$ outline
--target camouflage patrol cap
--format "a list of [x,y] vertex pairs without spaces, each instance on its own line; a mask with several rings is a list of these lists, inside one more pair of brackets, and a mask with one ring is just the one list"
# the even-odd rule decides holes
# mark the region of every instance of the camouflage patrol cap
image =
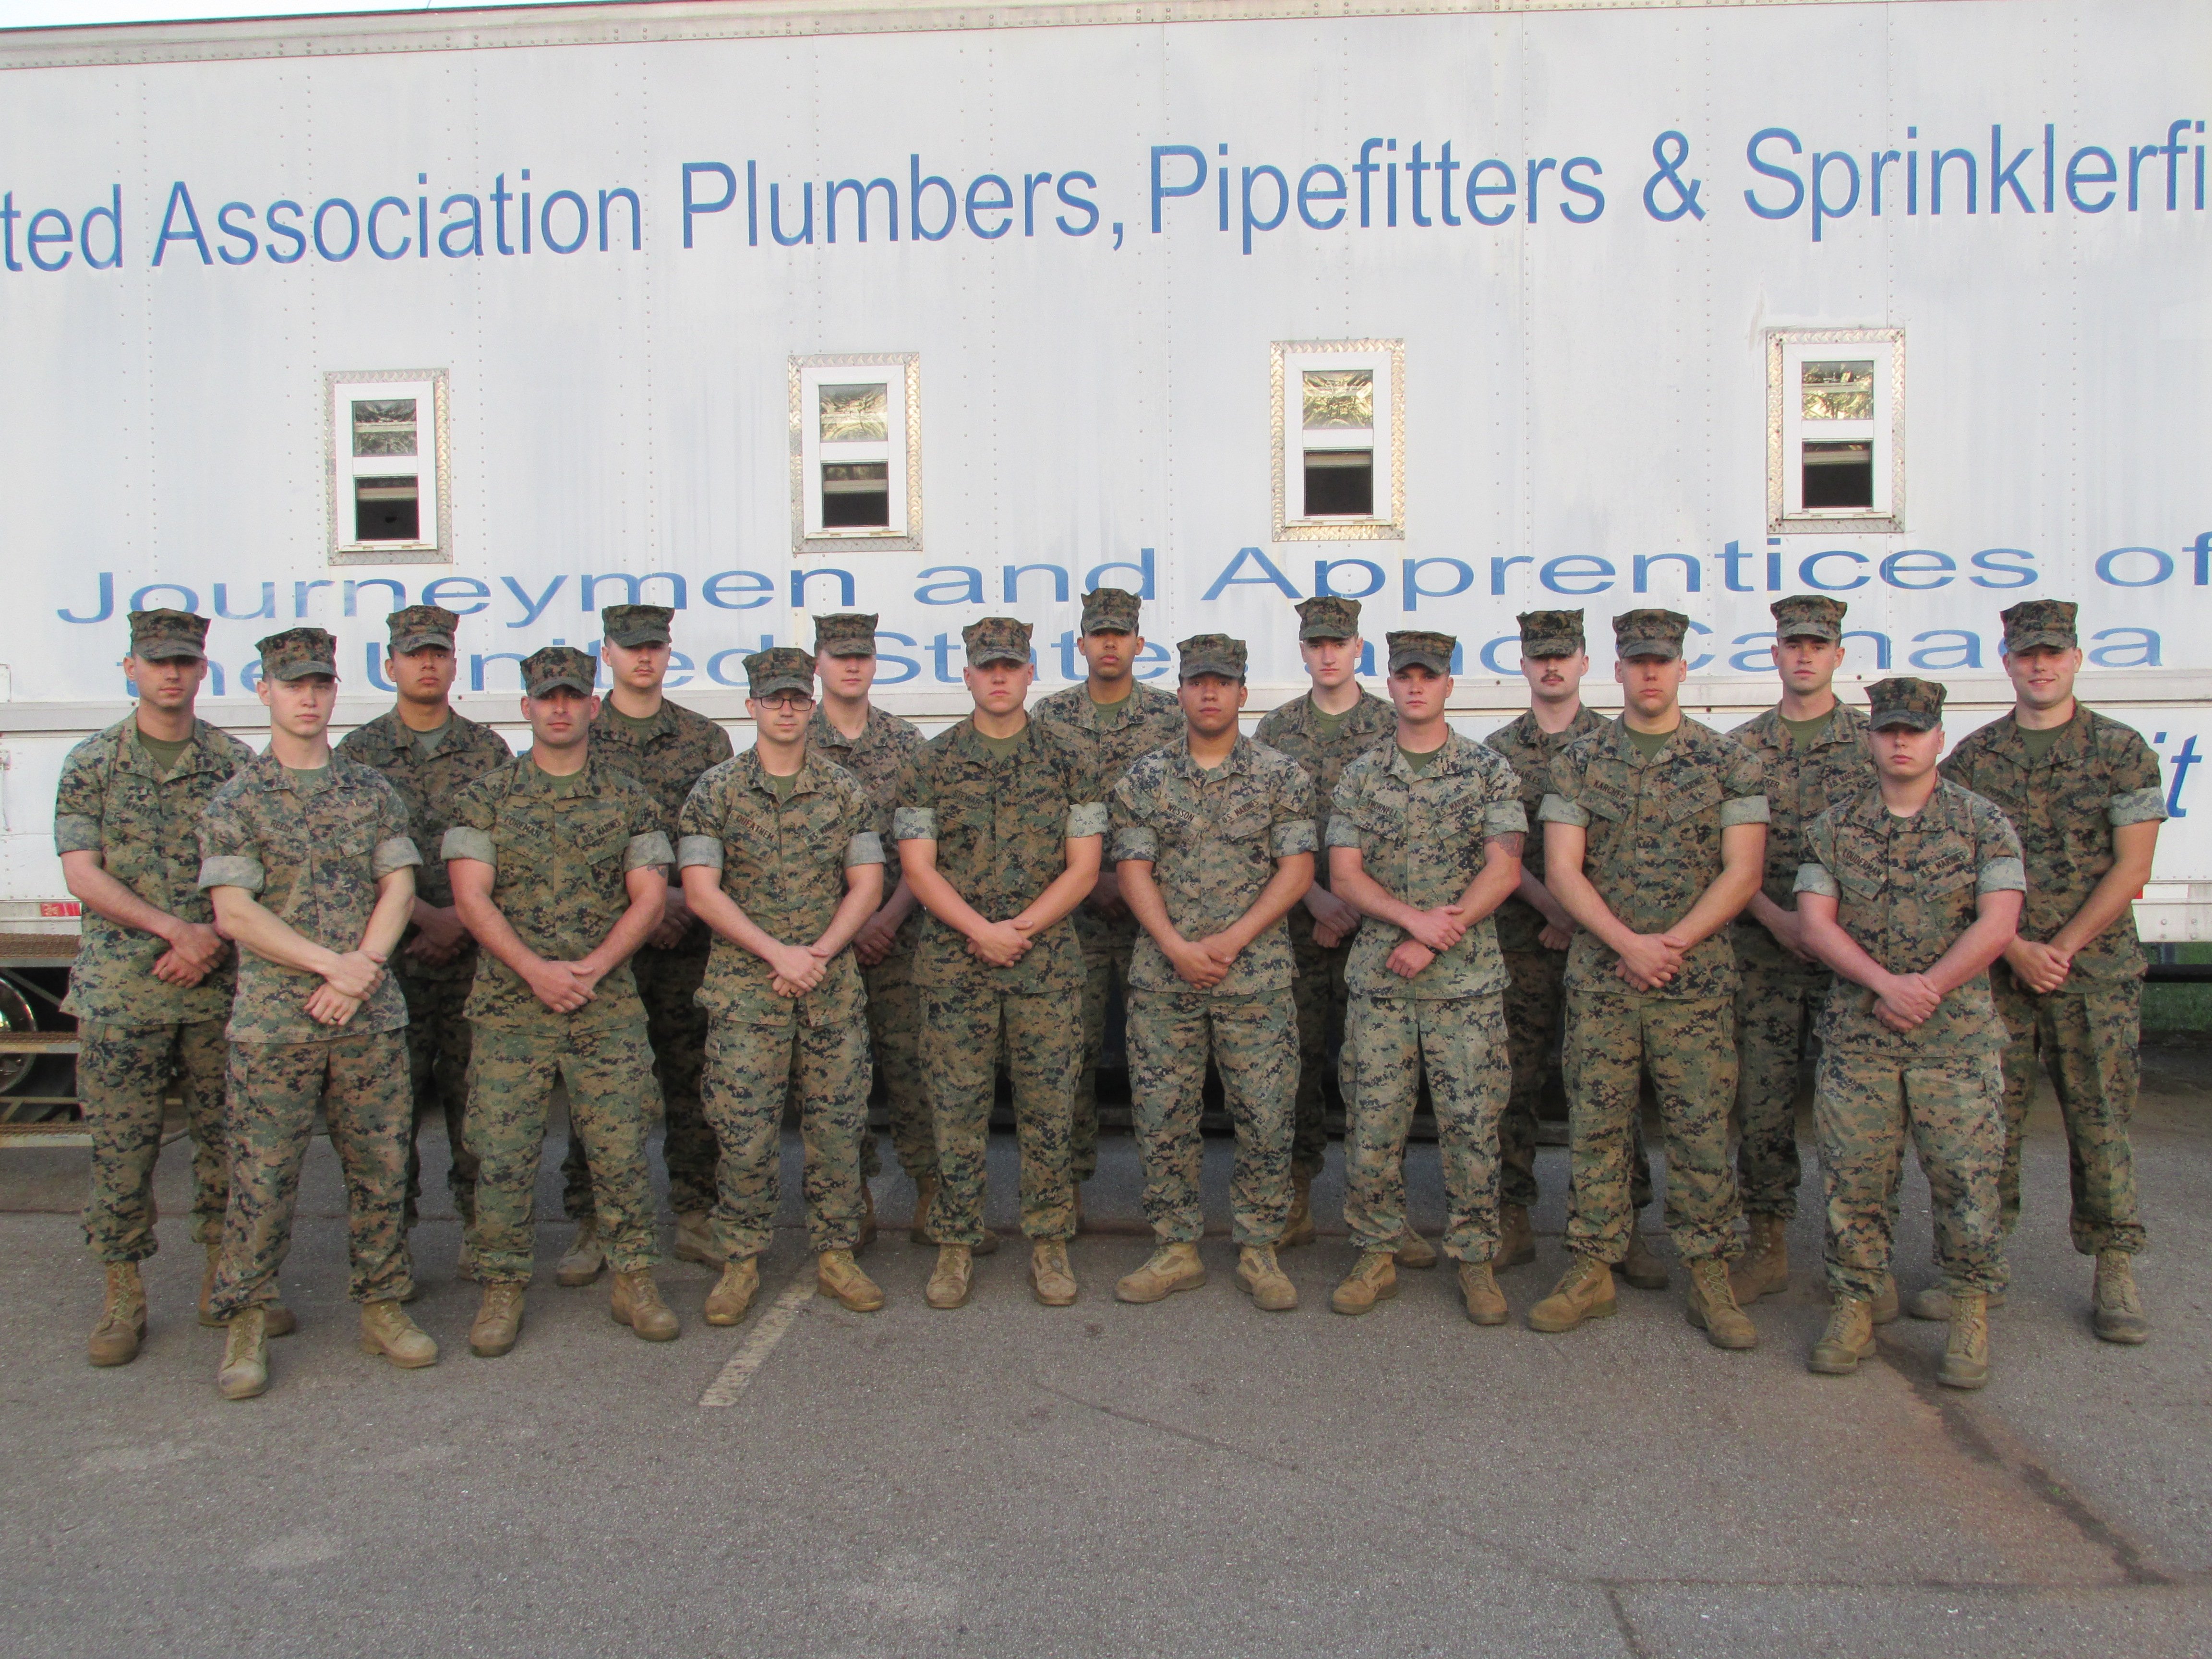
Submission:
[[845,613],[818,617],[814,620],[816,654],[842,658],[876,656],[875,633],[879,617],[875,613]]
[[284,630],[257,641],[263,678],[289,681],[317,674],[336,678],[336,639],[327,631],[313,626]]
[[1080,630],[1085,634],[1105,631],[1135,634],[1138,630],[1141,602],[1139,596],[1121,589],[1103,587],[1092,590],[1084,596]]
[[1026,665],[1030,660],[1031,625],[1011,617],[992,617],[970,624],[963,629],[963,640],[969,666],[980,668],[999,661],[1012,661]]
[[1247,648],[1244,642],[1223,634],[1209,633],[1192,636],[1180,642],[1180,679],[1185,683],[1201,675],[1216,675],[1242,683],[1246,679]]
[[130,611],[131,654],[146,662],[180,659],[204,660],[204,638],[210,624],[209,619],[191,612],[171,609]]
[[568,646],[548,646],[530,655],[520,665],[523,684],[529,697],[544,698],[557,689],[566,688],[588,698],[594,692],[598,666],[588,653]]
[[811,698],[814,691],[815,659],[794,647],[775,647],[746,656],[743,660],[749,679],[749,696],[760,700],[780,691],[798,691]]
[[1685,615],[1664,609],[1650,608],[1633,610],[1616,616],[1612,621],[1616,637],[1616,654],[1619,658],[1656,657],[1668,659],[1680,659],[1690,619]]
[[604,637],[609,641],[628,648],[648,643],[670,644],[673,610],[668,607],[640,604],[608,606],[603,612]]
[[1295,607],[1300,618],[1299,637],[1302,641],[1319,639],[1347,639],[1358,636],[1361,607],[1358,600],[1334,595],[1322,595],[1304,600]]
[[2076,625],[2077,604],[2070,601],[2039,599],[2021,602],[2000,613],[2004,629],[2003,646],[2007,654],[2039,648],[2071,649],[2079,644]]
[[1814,638],[1832,643],[1841,641],[1843,620],[1847,606],[1844,603],[1824,595],[1793,595],[1774,602],[1769,608],[1776,621],[1778,639]]
[[1869,728],[1876,731],[1899,726],[1927,732],[1940,725],[1948,689],[1942,684],[1911,677],[1887,678],[1869,686]]
[[1583,610],[1522,612],[1517,617],[1522,653],[1524,658],[1553,658],[1575,655],[1587,648]]
[[436,605],[421,605],[394,611],[388,616],[389,648],[394,653],[409,653],[433,645],[452,649],[460,618],[457,613]]
[[1424,666],[1438,675],[1449,674],[1457,641],[1454,635],[1424,630],[1392,631],[1387,635],[1389,672],[1394,674],[1410,665]]

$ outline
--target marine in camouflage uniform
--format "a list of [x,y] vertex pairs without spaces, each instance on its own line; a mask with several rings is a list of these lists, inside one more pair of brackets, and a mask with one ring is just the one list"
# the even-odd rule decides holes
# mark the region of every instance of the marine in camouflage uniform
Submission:
[[[842,945],[823,963],[820,983],[794,996],[781,993],[770,961],[718,930],[700,999],[710,1018],[703,1099],[720,1149],[715,1242],[732,1263],[762,1256],[770,1246],[780,1196],[781,1126],[787,1098],[797,1104],[804,1149],[804,1188],[810,1248],[817,1254],[857,1249],[863,1217],[861,1160],[871,1073],[866,995],[857,962]],[[878,888],[884,856],[877,809],[857,779],[807,748],[795,775],[771,775],[757,747],[710,770],[694,789],[681,815],[678,865],[719,873],[719,889],[754,927],[775,943],[807,950],[832,933],[857,870],[867,869],[869,888]],[[755,705],[781,693],[813,696],[814,661],[787,646],[752,654],[744,660]]]
[[[395,978],[385,974],[345,1025],[319,1024],[306,1006],[325,982],[319,975],[287,967],[244,950],[229,1020],[228,1126],[231,1182],[221,1263],[209,1306],[220,1321],[275,1300],[276,1276],[289,1248],[301,1165],[320,1106],[341,1162],[347,1198],[351,1297],[368,1309],[381,1303],[404,1325],[396,1304],[414,1293],[404,1224],[405,1156],[411,1115],[404,1035],[406,1005]],[[332,753],[322,775],[291,772],[270,752],[252,759],[215,793],[198,823],[201,888],[237,888],[307,942],[343,955],[361,949],[383,880],[421,864],[401,797],[374,770]],[[282,680],[335,673],[335,640],[323,629],[301,627],[259,641],[264,677]]]
[[[657,1261],[656,1216],[647,1157],[653,1085],[647,1024],[629,962],[618,962],[599,978],[587,1001],[568,1013],[549,1006],[515,968],[488,948],[479,952],[465,1012],[476,1030],[465,1133],[479,1162],[471,1243],[491,1309],[496,1287],[527,1285],[534,1264],[534,1196],[556,1079],[566,1084],[571,1138],[587,1155],[599,1237],[617,1275],[645,1273]],[[545,963],[580,963],[601,950],[633,906],[631,872],[662,869],[674,861],[657,801],[629,775],[606,763],[597,752],[600,726],[591,723],[581,770],[556,775],[543,769],[532,751],[513,758],[460,791],[441,844],[446,860],[489,868],[489,901],[527,952]],[[521,667],[533,703],[564,690],[588,700],[596,674],[592,659],[570,647],[535,652]],[[477,1352],[505,1352],[507,1345],[479,1344]]]
[[[1691,1271],[1689,1315],[1718,1343],[1750,1347],[1756,1336],[1729,1292],[1723,1263],[1737,1252],[1740,1205],[1729,1157],[1729,1120],[1737,1083],[1732,1018],[1737,967],[1725,925],[1692,945],[1671,980],[1651,989],[1637,988],[1618,972],[1622,958],[1585,924],[1569,948],[1565,1077],[1569,1099],[1572,1174],[1567,1243],[1578,1261],[1553,1296],[1530,1311],[1532,1327],[1561,1330],[1613,1305],[1605,1267],[1625,1260],[1632,1224],[1628,1164],[1642,1074],[1650,1074],[1665,1126],[1668,1230]],[[1584,831],[1583,873],[1613,919],[1639,936],[1663,935],[1678,926],[1724,873],[1723,836],[1730,828],[1765,823],[1762,763],[1752,751],[1678,712],[1678,724],[1646,755],[1625,715],[1572,744],[1556,760],[1540,819]],[[1626,611],[1613,619],[1621,662],[1680,659],[1689,619],[1668,610]],[[1559,890],[1558,848],[1547,849],[1552,886]]]
[[[941,1182],[931,1227],[941,1244],[939,1277],[957,1268],[962,1282],[932,1291],[933,1305],[957,1306],[966,1298],[966,1255],[982,1241],[986,1145],[998,1062],[1003,1058],[1012,1078],[1020,1156],[1020,1226],[1035,1243],[1032,1275],[1056,1249],[1056,1273],[1065,1274],[1064,1243],[1076,1230],[1069,1130],[1082,1030],[1067,1015],[1083,990],[1083,951],[1066,916],[1036,931],[1026,952],[1009,966],[994,966],[972,952],[963,932],[933,913],[924,923],[914,972],[921,1014],[921,1060],[931,1092]],[[1103,840],[1109,819],[1089,744],[1060,723],[1030,719],[1010,738],[985,738],[972,715],[926,743],[903,786],[894,830],[899,842],[933,844],[936,873],[987,922],[1012,921],[1036,902],[1067,872],[1070,842]],[[971,674],[1030,660],[1030,626],[1010,618],[990,617],[963,630]]]
[[[1103,1052],[1109,1000],[1118,988],[1126,999],[1139,927],[1124,905],[1109,913],[1088,901],[1074,913],[1073,927],[1083,953],[1082,1036],[1072,1131],[1073,1176],[1079,1186],[1095,1174],[1097,1162],[1097,1072]],[[1100,791],[1110,792],[1133,759],[1177,740],[1184,728],[1183,715],[1175,696],[1131,676],[1128,692],[1115,702],[1094,702],[1091,682],[1071,685],[1038,700],[1031,717],[1069,728],[1091,746]],[[1129,636],[1131,657],[1140,652],[1139,596],[1122,590],[1102,587],[1085,594],[1081,621],[1082,634],[1115,633]]]
[[[2098,1256],[2100,1276],[2127,1277],[2130,1258],[2147,1248],[2133,1170],[2130,1126],[2138,1090],[2141,993],[2145,962],[2130,906],[2122,906],[2114,920],[2074,951],[2063,984],[2039,994],[2004,961],[1990,970],[1996,1004],[2008,1036],[2003,1060],[2007,1141],[2000,1195],[2008,1231],[2018,1222],[2024,1130],[2039,1065],[2050,1072],[2068,1132],[2071,1190],[2070,1234],[2077,1251]],[[2158,757],[2137,732],[2075,702],[2072,719],[2052,738],[2024,729],[2010,713],[1964,738],[1941,765],[1944,777],[1992,800],[2008,817],[2021,837],[2029,885],[2019,939],[2049,944],[2063,933],[2116,862],[2115,832],[2127,826],[2161,822],[2169,815]],[[2073,604],[2030,600],[2003,612],[2007,653],[2079,649]],[[2131,1306],[2121,1324],[2100,1317],[2100,1334],[2118,1340],[2142,1340],[2148,1328]]]
[[[1559,1074],[1565,1006],[1565,975],[1568,951],[1544,945],[1545,915],[1516,895],[1494,912],[1495,932],[1508,979],[1503,999],[1511,1071],[1510,1097],[1499,1121],[1500,1202],[1505,1233],[1518,1233],[1540,1196],[1535,1173],[1539,1115],[1549,1085]],[[1603,727],[1604,720],[1578,701],[1572,720],[1558,733],[1545,732],[1532,710],[1483,739],[1510,763],[1519,781],[1522,809],[1533,829],[1556,759],[1571,744]],[[1582,611],[1525,612],[1518,617],[1522,659],[1580,656],[1586,649]],[[1631,1205],[1639,1212],[1651,1202],[1654,1194],[1640,1112],[1632,1123]],[[1540,883],[1545,871],[1541,836],[1528,835],[1522,853],[1523,873]],[[1533,1238],[1521,1233],[1519,1261],[1533,1256]]]
[[[1340,1050],[1347,1000],[1346,973],[1354,939],[1323,947],[1315,937],[1316,920],[1304,902],[1292,909],[1287,921],[1294,964],[1293,992],[1300,1039],[1300,1065],[1291,1156],[1294,1180],[1305,1188],[1322,1170],[1327,1149],[1326,1092],[1332,1054]],[[1322,710],[1310,691],[1264,714],[1254,733],[1255,741],[1288,755],[1302,767],[1316,787],[1318,888],[1328,889],[1326,836],[1335,786],[1349,761],[1389,741],[1396,720],[1389,702],[1361,687],[1352,707],[1334,716]],[[1297,607],[1300,641],[1357,639],[1361,606],[1357,600],[1324,595],[1304,601]]]
[[[1908,1135],[1929,1182],[1936,1260],[1953,1291],[1981,1297],[2002,1291],[2006,1281],[1997,1188],[2003,1141],[2000,1058],[2004,1039],[1984,971],[1952,989],[1923,1023],[1901,1032],[1877,1017],[1875,991],[1836,975],[1822,1012],[1814,1109],[1826,1204],[1826,1279],[1838,1316],[1813,1358],[1815,1370],[1846,1373],[1873,1347],[1871,1309],[1890,1272],[1897,1193]],[[1795,879],[1796,893],[1833,902],[1836,924],[1887,975],[1927,974],[1975,923],[1982,898],[2025,889],[2020,844],[2004,815],[1990,802],[1954,784],[1932,781],[1935,793],[1910,817],[1893,811],[1879,785],[1841,796],[1797,832],[1802,862]],[[1944,687],[1905,678],[1871,685],[1869,729],[1931,731],[1940,724]]]
[[[876,1075],[884,1089],[892,1147],[901,1169],[921,1188],[937,1181],[936,1152],[925,1085],[919,1061],[919,1019],[913,980],[913,960],[923,920],[918,903],[901,920],[886,955],[876,963],[858,965],[866,992],[868,1033]],[[818,704],[807,726],[808,750],[850,773],[869,793],[880,844],[887,854],[900,782],[925,740],[915,724],[869,704],[860,734],[848,738]],[[817,657],[875,656],[876,614],[840,613],[816,618]],[[863,1182],[880,1172],[880,1154],[872,1132],[861,1138]],[[883,903],[891,903],[899,877],[895,867],[885,870]]]
[[[1132,965],[1127,1009],[1131,1084],[1145,1176],[1144,1210],[1160,1245],[1194,1247],[1156,1255],[1152,1266],[1182,1272],[1202,1234],[1200,1100],[1209,1059],[1218,1069],[1237,1138],[1231,1190],[1232,1238],[1246,1253],[1260,1252],[1267,1269],[1289,1218],[1291,1136],[1299,1062],[1288,934],[1279,913],[1236,953],[1216,983],[1200,988],[1183,978],[1152,931],[1139,935]],[[1201,945],[1240,927],[1292,860],[1308,875],[1315,849],[1313,785],[1295,761],[1237,733],[1235,713],[1243,702],[1247,654],[1242,641],[1202,634],[1180,643],[1180,677],[1186,688],[1203,677],[1218,680],[1224,696],[1188,716],[1184,737],[1133,762],[1113,789],[1112,852],[1125,878],[1147,884],[1161,903],[1154,921],[1173,944]],[[1206,765],[1194,755],[1192,734],[1230,740],[1229,750]],[[1158,1299],[1123,1287],[1123,1300]],[[1248,1278],[1261,1270],[1248,1253]]]
[[[211,1270],[220,1240],[228,1189],[223,1116],[228,1052],[222,1030],[235,985],[235,954],[227,950],[200,979],[182,986],[156,977],[153,969],[171,953],[167,938],[104,916],[89,899],[82,904],[82,938],[62,1011],[78,1018],[79,1086],[92,1143],[90,1188],[82,1221],[88,1246],[105,1267],[140,1262],[158,1251],[152,1178],[161,1148],[165,1097],[173,1078],[179,1088],[192,1148],[191,1239],[209,1250]],[[181,749],[167,767],[147,744],[137,714],[76,745],[64,761],[53,817],[56,853],[68,864],[82,854],[142,902],[180,922],[212,927],[213,908],[198,886],[198,819],[217,789],[253,757],[248,747],[197,717]],[[203,661],[207,619],[179,611],[131,612],[131,655],[143,665]],[[132,1307],[119,1316],[134,1334],[107,1354],[95,1334],[95,1363],[112,1364],[135,1355],[143,1325],[143,1287],[125,1274]]]
[[[1474,920],[1455,942],[1407,977],[1388,964],[1412,933],[1371,911],[1352,941],[1343,1066],[1347,1110],[1346,1221],[1363,1268],[1381,1275],[1375,1293],[1392,1294],[1395,1273],[1384,1270],[1407,1229],[1402,1158],[1422,1076],[1426,1075],[1437,1123],[1448,1209],[1444,1254],[1483,1273],[1486,1298],[1496,1293],[1487,1276],[1498,1244],[1498,1126],[1511,1079],[1502,995],[1507,980],[1491,914]],[[1442,747],[1412,756],[1396,740],[1358,757],[1342,771],[1331,807],[1329,847],[1358,853],[1360,873],[1393,902],[1425,912],[1461,904],[1500,848],[1516,863],[1528,824],[1513,768],[1494,750],[1446,728]],[[1456,641],[1447,635],[1409,630],[1388,635],[1393,680],[1416,669],[1447,684]],[[1331,1303],[1340,1312],[1364,1310],[1349,1280]]]
[[[407,1044],[416,1116],[407,1160],[407,1223],[416,1224],[420,1196],[419,1135],[423,1119],[435,1110],[446,1126],[450,1155],[447,1184],[464,1225],[472,1218],[476,1163],[462,1133],[468,1097],[471,1026],[463,1012],[477,971],[477,946],[465,934],[455,956],[441,963],[428,961],[413,948],[422,935],[411,927],[392,965],[408,1008]],[[335,746],[338,755],[380,772],[406,803],[411,834],[420,848],[439,848],[452,821],[453,801],[460,788],[514,757],[505,741],[490,727],[466,719],[447,707],[444,723],[428,732],[409,727],[398,707],[350,732]],[[434,648],[453,653],[459,616],[439,606],[416,605],[392,611],[388,618],[389,652],[398,656]],[[450,910],[453,901],[442,857],[432,857],[416,873],[418,904]]]
[[[1827,998],[1832,975],[1825,965],[1793,955],[1748,908],[1731,930],[1739,972],[1735,1011],[1737,1053],[1738,1183],[1751,1231],[1750,1247],[1735,1277],[1740,1299],[1784,1289],[1787,1285],[1786,1222],[1796,1214],[1802,1168],[1796,1136],[1797,1088],[1804,1041]],[[1824,725],[1808,736],[1795,732],[1778,705],[1729,732],[1764,762],[1769,817],[1763,896],[1785,912],[1797,908],[1794,890],[1807,825],[1832,802],[1853,798],[1871,785],[1875,773],[1865,740],[1865,716],[1836,699]],[[1846,605],[1826,596],[1801,594],[1773,603],[1778,642],[1800,638],[1840,643]]]
[[[716,1143],[702,1113],[700,1085],[707,1030],[707,1013],[696,1002],[712,944],[708,930],[694,920],[678,944],[665,948],[647,943],[631,963],[647,1023],[665,1119],[664,1154],[669,1175],[669,1201],[678,1219],[678,1255],[703,1261],[705,1218],[715,1201]],[[659,808],[662,830],[673,842],[683,804],[700,776],[735,752],[729,736],[720,725],[663,696],[657,712],[641,725],[623,719],[610,699],[596,719],[592,739],[595,760],[641,782]],[[623,647],[669,643],[673,611],[665,606],[629,605],[607,607],[602,614],[606,641]],[[582,1150],[573,1138],[563,1164],[566,1215],[580,1223],[592,1216],[592,1187]]]

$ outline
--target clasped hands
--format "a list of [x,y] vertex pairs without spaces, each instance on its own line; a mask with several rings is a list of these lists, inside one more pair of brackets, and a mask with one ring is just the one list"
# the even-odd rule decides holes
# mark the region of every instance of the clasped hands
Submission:
[[335,1027],[346,1025],[385,978],[386,969],[380,959],[359,949],[339,954],[331,966],[323,971],[324,982],[309,995],[305,1006],[308,1017],[320,1024]]

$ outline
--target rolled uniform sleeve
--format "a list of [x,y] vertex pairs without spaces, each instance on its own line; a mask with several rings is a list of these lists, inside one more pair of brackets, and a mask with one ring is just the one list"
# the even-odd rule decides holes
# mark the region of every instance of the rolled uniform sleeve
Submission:
[[101,823],[98,817],[80,814],[57,814],[52,826],[57,855],[76,852],[99,852],[102,850]]
[[1818,862],[1808,862],[1800,865],[1794,881],[1793,890],[1797,893],[1808,894],[1833,899],[1839,897],[1840,890],[1834,878],[1825,865]]
[[[725,866],[725,848],[720,836],[700,833],[684,833],[680,837],[676,851],[676,863],[679,868],[701,867],[720,871]],[[687,822],[690,815],[687,808]]]
[[265,887],[266,877],[257,838],[234,800],[219,797],[204,810],[196,831],[203,859],[197,885],[203,890],[221,886],[236,887],[250,894],[259,894]]
[[656,828],[642,833],[633,834],[625,848],[623,863],[624,872],[648,867],[665,867],[676,864],[676,857],[665,830]]
[[1765,787],[1765,760],[1746,746],[1731,745],[1735,751],[1724,781],[1724,796],[1720,812],[1720,825],[1723,830],[1747,823],[1766,824],[1771,820]]
[[1840,897],[1840,890],[1830,866],[1835,855],[1833,823],[1825,811],[1807,826],[1804,837],[1806,860],[1798,867],[1792,890],[1834,899]]
[[1542,798],[1538,809],[1538,823],[1557,823],[1573,827],[1587,827],[1591,820],[1589,812],[1567,796],[1556,793],[1547,793]]
[[485,830],[468,824],[454,824],[447,830],[441,848],[441,856],[447,860],[463,860],[481,863],[496,869],[498,863],[495,842]]
[[1486,803],[1484,809],[1484,834],[1486,838],[1492,839],[1507,835],[1525,835],[1529,828],[1525,810],[1518,796],[1516,787],[1514,793]]
[[2106,816],[2111,825],[2116,828],[2140,823],[2162,821],[2169,817],[2163,790],[2157,783],[2142,787],[2114,794],[2110,798]]
[[938,840],[933,766],[927,749],[907,769],[896,797],[899,804],[893,810],[891,832],[894,842]]
[[411,836],[404,833],[384,836],[373,851],[371,866],[373,877],[379,881],[399,870],[422,866],[423,860]]
[[879,832],[871,829],[854,832],[848,840],[844,861],[846,867],[850,868],[866,865],[881,865],[887,862]]
[[1067,811],[1065,838],[1072,840],[1105,836],[1109,826],[1109,813],[1106,803],[1103,799],[1073,802]]
[[102,826],[105,811],[105,767],[89,752],[102,740],[94,738],[79,745],[68,755],[58,785],[53,831],[57,854],[103,851]]
[[1358,778],[1352,767],[1346,768],[1332,795],[1325,841],[1328,848],[1346,848],[1364,850],[1360,823],[1361,795]]
[[1144,812],[1127,773],[1115,787],[1110,801],[1109,861],[1158,861],[1157,835],[1150,824],[1144,821]]
[[701,778],[690,792],[679,812],[674,862],[678,868],[702,867],[720,871],[725,867],[725,850],[720,831],[724,822],[722,770],[720,766]]
[[[2027,891],[2027,884],[2023,850],[2016,831],[2007,816],[1993,805],[1984,803],[1988,810],[1982,814],[1977,848],[1977,896],[2003,891]],[[2162,801],[2159,803],[2160,817],[2164,816]]]

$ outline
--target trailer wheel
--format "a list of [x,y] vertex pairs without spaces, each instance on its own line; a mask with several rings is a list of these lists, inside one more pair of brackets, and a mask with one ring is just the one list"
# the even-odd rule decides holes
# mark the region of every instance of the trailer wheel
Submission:
[[[27,1034],[37,1030],[36,1021],[29,1002],[14,985],[0,979],[0,1033]],[[37,1054],[0,1054],[0,1096],[11,1092],[21,1087],[28,1079],[40,1057]]]

